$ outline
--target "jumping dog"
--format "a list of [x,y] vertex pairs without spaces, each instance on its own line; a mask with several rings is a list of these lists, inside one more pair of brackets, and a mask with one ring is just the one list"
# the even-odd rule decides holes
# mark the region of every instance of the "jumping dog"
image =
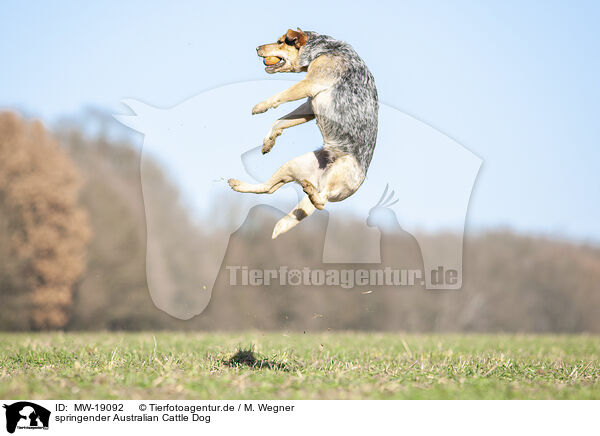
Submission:
[[307,98],[306,102],[274,123],[263,141],[262,154],[268,153],[283,130],[315,119],[322,135],[324,144],[322,148],[292,159],[279,168],[267,182],[259,184],[250,184],[234,179],[227,180],[233,190],[246,193],[272,193],[287,183],[295,181],[301,185],[306,195],[293,210],[276,224],[272,235],[273,239],[292,228],[317,209],[322,210],[327,202],[337,202],[346,199],[359,189],[365,178],[375,148],[378,126],[378,97],[374,78],[364,62],[349,44],[326,35],[299,29],[289,30],[275,42],[257,47],[258,56],[271,60],[275,57],[276,63],[265,61],[266,73],[287,72],[307,72],[305,78],[287,89],[254,106],[252,114],[263,113],[284,103]]

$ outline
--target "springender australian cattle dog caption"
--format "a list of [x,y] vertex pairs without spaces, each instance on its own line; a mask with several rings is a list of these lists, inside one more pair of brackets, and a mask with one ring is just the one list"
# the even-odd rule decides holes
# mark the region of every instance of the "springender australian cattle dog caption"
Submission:
[[364,62],[349,44],[331,37],[299,29],[297,31],[289,30],[275,42],[257,47],[258,56],[264,58],[267,73],[286,72],[307,72],[304,79],[285,90],[254,106],[252,113],[259,114],[286,102],[307,99],[303,104],[274,123],[263,141],[262,153],[268,153],[283,130],[315,119],[322,135],[324,144],[322,148],[292,159],[279,168],[267,182],[259,184],[250,184],[234,179],[228,179],[229,186],[236,191],[246,193],[273,193],[286,183],[296,182],[301,185],[306,195],[294,209],[276,224],[272,237],[276,237],[289,230],[317,209],[323,209],[327,202],[337,202],[346,199],[359,189],[365,178],[375,148],[378,125],[378,97],[374,78]]

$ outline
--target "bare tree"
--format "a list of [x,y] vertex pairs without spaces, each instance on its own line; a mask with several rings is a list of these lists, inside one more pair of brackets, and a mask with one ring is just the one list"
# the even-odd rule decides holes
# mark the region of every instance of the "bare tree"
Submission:
[[4,235],[0,235],[4,248],[3,253],[13,261],[10,267],[11,278],[27,303],[20,308],[19,317],[32,328],[41,329],[62,328],[68,320],[73,287],[84,271],[86,247],[90,234],[86,212],[78,205],[80,178],[77,170],[69,157],[38,121],[29,123],[12,113],[1,113],[0,118],[0,190]]

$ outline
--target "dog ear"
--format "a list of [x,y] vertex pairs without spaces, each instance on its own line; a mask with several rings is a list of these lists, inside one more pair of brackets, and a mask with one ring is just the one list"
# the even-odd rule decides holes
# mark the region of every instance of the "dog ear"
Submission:
[[304,45],[305,45],[308,38],[306,34],[298,28],[299,32],[288,29],[285,38],[285,43],[289,45],[294,45],[298,49]]

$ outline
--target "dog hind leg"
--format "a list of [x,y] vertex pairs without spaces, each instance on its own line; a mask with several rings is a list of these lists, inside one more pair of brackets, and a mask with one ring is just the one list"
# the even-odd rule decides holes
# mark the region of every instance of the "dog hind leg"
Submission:
[[298,224],[302,220],[312,214],[316,209],[307,195],[305,196],[291,212],[277,222],[272,235],[272,239],[276,238],[280,235],[288,231]]
[[294,181],[300,181],[306,179],[316,184],[324,170],[322,163],[319,159],[319,152],[310,152],[295,158],[287,162],[276,171],[267,182],[258,184],[251,184],[235,179],[229,179],[228,182],[231,188],[237,192],[262,194],[267,193],[271,194],[285,184]]
[[365,178],[365,174],[359,165],[355,157],[351,155],[344,155],[336,159],[327,169],[322,175],[317,185],[312,180],[304,179],[299,181],[308,197],[313,204],[317,209],[322,210],[327,202],[338,202],[347,198],[358,190]]
[[229,186],[235,191],[243,193],[253,193],[257,194],[272,193],[285,184],[294,180],[291,177],[278,171],[267,182],[260,184],[251,184],[235,179],[229,179],[228,182]]

